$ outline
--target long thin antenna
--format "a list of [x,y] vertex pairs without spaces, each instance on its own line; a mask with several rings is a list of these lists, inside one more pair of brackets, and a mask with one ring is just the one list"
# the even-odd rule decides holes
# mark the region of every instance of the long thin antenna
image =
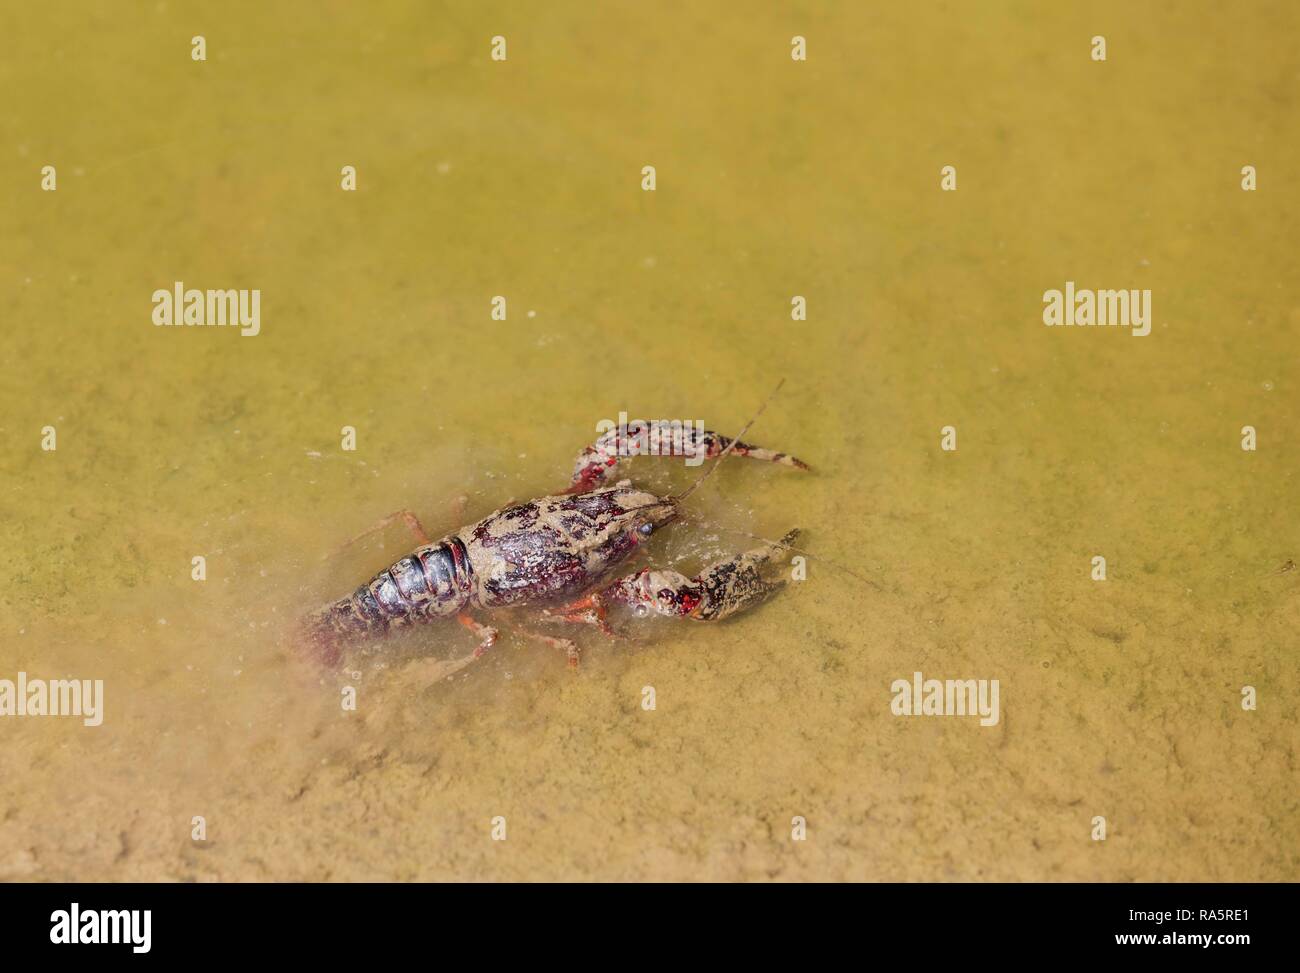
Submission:
[[674,498],[678,503],[682,502],[693,492],[711,475],[716,471],[723,461],[743,438],[746,432],[761,415],[771,401],[784,384],[785,380],[783,377],[768,395],[755,413],[751,418],[718,456],[713,464],[680,495]]
[[791,544],[784,544],[779,541],[757,535],[746,531],[728,527],[693,517],[684,517],[684,521],[725,533],[735,534],[793,551],[826,563],[855,579],[879,591],[884,591],[883,586],[877,582],[857,573],[845,565],[822,555]]

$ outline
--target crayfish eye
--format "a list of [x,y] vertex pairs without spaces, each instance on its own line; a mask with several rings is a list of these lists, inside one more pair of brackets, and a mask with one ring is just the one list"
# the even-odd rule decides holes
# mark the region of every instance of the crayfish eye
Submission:
[[647,523],[640,526],[638,529],[641,534],[648,536],[652,533],[654,528],[652,524]]

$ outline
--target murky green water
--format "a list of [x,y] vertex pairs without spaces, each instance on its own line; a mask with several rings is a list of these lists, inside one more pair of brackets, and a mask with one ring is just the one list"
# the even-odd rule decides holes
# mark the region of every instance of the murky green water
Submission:
[[[238,4],[74,5],[2,10],[1,221],[0,675],[104,679],[104,725],[49,718],[0,720],[0,879],[1295,879],[1300,856],[1295,783],[1298,573],[1297,495],[1296,12],[1292,4],[1053,4],[771,5],[766,11],[721,4]],[[412,659],[468,652],[473,641],[456,625],[426,631],[333,677],[305,670],[285,644],[292,619],[354,585],[410,546],[398,527],[339,553],[343,541],[403,506],[440,534],[511,499],[558,490],[602,417],[700,418],[734,432],[781,375],[788,385],[747,437],[812,461],[814,476],[733,460],[691,500],[697,521],[655,541],[655,560],[691,566],[768,536],[802,525],[809,577],[758,611],[721,626],[623,621],[630,644],[592,640],[576,677],[553,650],[508,635],[462,679],[427,685]],[[1043,327],[1041,294],[1070,280],[1095,288],[1151,288],[1153,332]],[[152,326],[150,294],[179,280],[195,288],[260,288],[262,332]],[[920,670],[928,677],[999,679],[1001,722],[891,716],[889,684]],[[687,473],[638,460],[632,474],[659,490],[684,485]],[[789,59],[793,34],[809,38],[806,63]],[[358,191],[340,191],[341,166],[357,166]],[[939,191],[941,166],[956,166],[958,191]],[[1107,62],[1088,58],[1092,35],[1108,38]],[[507,36],[508,61],[488,59],[494,34]],[[1257,166],[1259,190],[1241,191],[1242,165]],[[791,321],[791,296],[807,297],[808,321]],[[57,191],[39,190],[43,165],[57,167]],[[489,318],[492,296],[508,297],[507,321]],[[340,709],[343,684],[358,689],[357,712]],[[1258,450],[1240,449],[1242,425],[1258,429]],[[957,428],[958,450],[940,450],[941,427]],[[657,191],[640,190],[642,166],[656,166]],[[807,841],[789,840],[794,815],[807,818]],[[194,34],[207,39],[206,63],[189,58]],[[207,581],[190,580],[193,556],[207,557]],[[1089,579],[1095,555],[1107,558],[1108,581]]]

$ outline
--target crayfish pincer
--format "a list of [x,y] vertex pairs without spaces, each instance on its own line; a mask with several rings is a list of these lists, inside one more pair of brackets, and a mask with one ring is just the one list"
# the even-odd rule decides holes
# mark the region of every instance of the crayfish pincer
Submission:
[[[474,653],[441,665],[448,675],[472,663],[496,641],[497,630],[476,621],[469,612],[529,604],[544,605],[546,621],[589,624],[612,636],[606,616],[609,604],[627,605],[639,615],[655,614],[706,621],[720,620],[761,602],[782,585],[763,579],[762,568],[794,540],[795,532],[707,568],[694,578],[649,567],[610,581],[612,573],[658,530],[676,521],[680,504],[717,466],[717,461],[680,496],[661,496],[634,487],[629,479],[605,485],[622,459],[633,454],[628,441],[643,442],[646,434],[671,438],[675,454],[720,459],[733,454],[805,470],[810,467],[794,457],[686,425],[650,422],[610,430],[581,452],[568,490],[505,507],[440,539],[431,541],[414,515],[403,510],[400,516],[418,537],[420,545],[347,595],[305,618],[303,636],[313,654],[326,665],[335,665],[350,642],[381,637],[399,627],[454,617],[480,639]],[[578,664],[578,646],[571,640],[531,632],[525,633],[564,651],[572,668]]]

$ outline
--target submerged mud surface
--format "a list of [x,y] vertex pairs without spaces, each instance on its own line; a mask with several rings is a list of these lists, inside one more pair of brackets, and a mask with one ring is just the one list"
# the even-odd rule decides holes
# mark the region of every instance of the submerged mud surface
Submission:
[[[441,879],[1295,880],[1300,863],[1295,718],[1300,592],[1297,480],[1296,156],[1294,6],[1090,4],[1086,15],[1040,4],[748,12],[741,20],[699,7],[373,3],[303,11],[238,1],[190,17],[179,4],[126,13],[90,5],[0,13],[3,87],[25,93],[0,120],[0,177],[11,190],[1,232],[0,677],[103,679],[105,720],[0,717],[0,880]],[[554,650],[508,634],[527,614],[482,618],[504,629],[498,646],[453,681],[430,681],[427,663],[470,652],[475,639],[455,624],[414,631],[328,675],[301,664],[290,626],[414,546],[398,527],[340,550],[345,540],[405,506],[437,537],[508,502],[560,490],[602,418],[675,418],[735,434],[779,375],[787,386],[745,439],[809,460],[815,474],[733,459],[690,500],[685,518],[648,545],[648,561],[686,571],[801,526],[808,575],[755,611],[718,626],[616,618],[628,642],[589,636],[577,676]],[[1042,326],[1042,294],[1066,283],[1153,291],[1152,332]],[[260,288],[261,331],[153,326],[149,294],[176,281],[198,288]],[[999,679],[1000,720],[892,716],[890,684],[918,672],[935,679]],[[698,472],[638,458],[628,472],[653,490],[679,489]],[[209,60],[191,62],[186,39],[205,33]],[[808,37],[808,62],[789,60],[792,34]],[[506,63],[486,57],[496,33],[510,40]],[[1110,40],[1104,65],[1087,57],[1095,33]],[[341,166],[357,166],[357,192],[339,190]],[[956,166],[958,191],[939,191],[941,166]],[[38,191],[45,164],[57,166],[57,192]],[[791,321],[791,296],[807,297],[808,320]],[[1239,188],[1245,164],[1259,169],[1258,191]],[[656,166],[657,191],[640,191],[642,166]],[[492,296],[507,296],[507,320],[490,318]],[[807,819],[807,841],[790,841],[792,817]],[[1258,429],[1258,450],[1240,449],[1244,425]],[[940,450],[942,427],[957,429],[957,451]],[[57,428],[57,450],[40,450],[42,427]]]

